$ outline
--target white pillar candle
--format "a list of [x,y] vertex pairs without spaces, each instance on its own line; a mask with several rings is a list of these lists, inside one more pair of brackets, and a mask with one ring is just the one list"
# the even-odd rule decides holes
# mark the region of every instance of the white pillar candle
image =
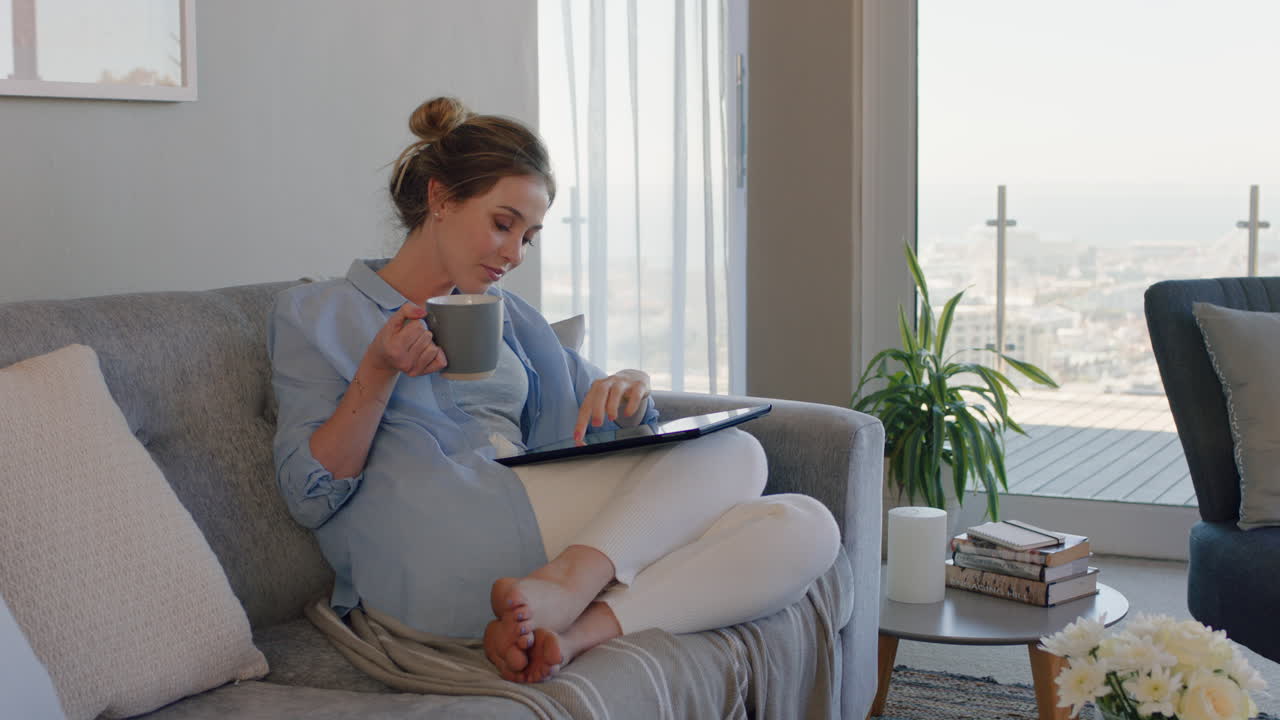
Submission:
[[947,514],[945,510],[929,507],[899,507],[888,512],[887,583],[887,597],[892,600],[907,603],[934,603],[942,601],[945,593],[945,545],[947,541]]

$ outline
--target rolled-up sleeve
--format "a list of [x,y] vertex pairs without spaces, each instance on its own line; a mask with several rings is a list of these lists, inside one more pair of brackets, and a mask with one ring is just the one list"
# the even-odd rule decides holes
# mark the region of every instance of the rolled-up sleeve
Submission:
[[[573,383],[578,405],[580,408],[593,382],[607,376],[605,372],[584,358],[571,348],[564,348]],[[657,421],[659,415],[652,397],[649,397],[642,417],[638,423],[649,423]],[[588,427],[588,433],[618,429],[618,424],[607,420],[601,427]]]
[[364,474],[338,479],[314,458],[310,450],[310,438],[314,431],[332,416],[349,384],[301,331],[297,309],[286,293],[278,299],[268,325],[268,349],[272,364],[272,382],[279,408],[274,446],[274,453],[277,484],[294,519],[303,526],[314,529],[326,522],[358,490]]

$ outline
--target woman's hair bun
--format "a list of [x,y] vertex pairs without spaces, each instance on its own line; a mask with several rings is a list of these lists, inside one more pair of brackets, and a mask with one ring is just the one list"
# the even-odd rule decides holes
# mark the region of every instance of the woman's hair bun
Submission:
[[452,97],[437,97],[424,102],[412,113],[409,124],[411,131],[424,142],[432,144],[474,115],[460,100]]

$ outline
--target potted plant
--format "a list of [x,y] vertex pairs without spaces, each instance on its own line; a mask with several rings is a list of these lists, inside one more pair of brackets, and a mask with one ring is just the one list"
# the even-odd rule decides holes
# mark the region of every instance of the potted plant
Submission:
[[[989,351],[1036,384],[1057,388],[1057,384],[1040,368],[988,348],[965,348],[949,354],[946,342],[963,290],[947,300],[939,317],[935,318],[923,272],[909,244],[904,249],[920,302],[919,325],[913,332],[904,309],[899,305],[899,325],[903,347],[882,350],[869,361],[850,402],[851,408],[879,417],[886,431],[887,482],[914,504],[918,495],[930,506],[945,509],[946,501],[942,479],[943,466],[951,467],[955,496],[961,504],[970,483],[985,488],[989,517],[999,519],[999,489],[1007,489],[1003,437],[1006,430],[1026,434],[1009,415],[1007,391],[1019,392],[1013,383],[997,369],[975,362],[958,362],[955,356],[965,350]],[[863,394],[869,383],[877,386],[883,380],[884,388]]]

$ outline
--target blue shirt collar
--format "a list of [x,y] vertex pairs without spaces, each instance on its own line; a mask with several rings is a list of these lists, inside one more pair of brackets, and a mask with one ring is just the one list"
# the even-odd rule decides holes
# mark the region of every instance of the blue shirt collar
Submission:
[[[389,262],[389,257],[381,259],[357,259],[352,262],[346,277],[357,289],[385,310],[394,311],[409,301],[376,273]],[[501,297],[502,293],[497,286],[490,286],[484,293]],[[510,324],[510,318],[504,313],[504,324]],[[455,287],[450,294],[457,294],[461,291]]]
[[387,264],[388,259],[357,259],[352,262],[346,277],[355,287],[385,310],[395,311],[408,300],[378,275],[377,271]]

